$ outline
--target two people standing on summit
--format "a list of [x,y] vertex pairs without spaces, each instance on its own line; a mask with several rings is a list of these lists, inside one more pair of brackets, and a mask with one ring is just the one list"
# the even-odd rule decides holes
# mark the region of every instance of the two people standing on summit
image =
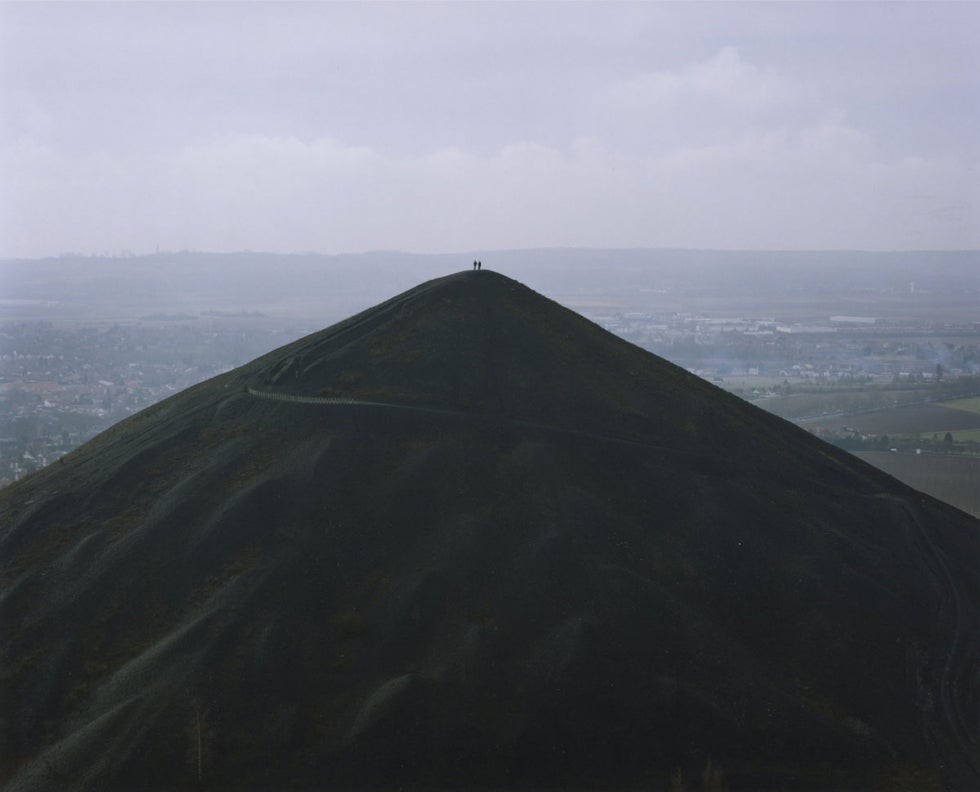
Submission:
[[477,260],[476,259],[473,263],[473,269],[476,270],[480,270],[482,267],[482,262]]

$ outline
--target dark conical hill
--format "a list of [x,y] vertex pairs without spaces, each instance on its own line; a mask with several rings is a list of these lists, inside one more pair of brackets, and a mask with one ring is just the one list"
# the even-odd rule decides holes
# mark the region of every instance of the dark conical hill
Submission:
[[968,789],[977,782],[979,539],[975,521],[642,351],[500,274],[469,271],[430,282],[161,403],[112,429],[65,460],[0,494],[0,781],[8,789],[485,787],[666,788],[681,775],[692,788],[710,766],[730,789]]
[[692,397],[706,397],[696,378],[624,342],[612,344],[610,335],[592,323],[499,274],[484,271],[462,273],[426,283],[383,304],[260,360],[261,382],[290,393],[333,395],[432,406],[533,420],[622,429],[628,420],[647,433],[658,434],[675,422],[666,416],[677,409],[687,412]]

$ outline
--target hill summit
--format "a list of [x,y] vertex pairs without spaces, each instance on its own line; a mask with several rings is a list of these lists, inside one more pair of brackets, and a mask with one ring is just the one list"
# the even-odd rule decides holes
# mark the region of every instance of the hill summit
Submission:
[[980,701],[980,530],[977,522],[628,343],[505,276],[484,270],[442,277],[172,397],[104,433],[59,463],[0,493],[0,781],[8,790],[71,788],[574,788],[885,789],[974,788],[980,781],[977,760]]
[[[675,429],[679,416],[706,407],[698,399],[716,399],[713,389],[698,386],[700,380],[626,343],[611,344],[609,333],[499,273],[466,272],[426,283],[377,307],[256,361],[256,384],[284,394],[344,397],[404,405],[427,406],[491,416],[607,431],[630,431],[653,437]],[[650,400],[649,387],[656,387],[656,400]]]

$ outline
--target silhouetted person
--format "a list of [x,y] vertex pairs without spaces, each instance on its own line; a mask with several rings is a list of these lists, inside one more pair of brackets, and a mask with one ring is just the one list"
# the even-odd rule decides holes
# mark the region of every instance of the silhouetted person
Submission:
[[482,261],[477,260],[479,261],[476,262],[477,270],[483,269],[482,268]]
[[474,271],[478,269],[478,264],[479,264],[477,260],[474,260],[473,265],[473,269]]

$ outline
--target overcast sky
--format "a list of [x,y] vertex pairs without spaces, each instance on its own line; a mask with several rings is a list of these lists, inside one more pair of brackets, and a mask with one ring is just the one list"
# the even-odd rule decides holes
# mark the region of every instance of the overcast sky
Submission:
[[980,249],[980,3],[829,4],[339,3],[0,3],[0,7],[0,257],[183,249],[348,252],[385,249],[426,252],[554,246],[792,249]]

